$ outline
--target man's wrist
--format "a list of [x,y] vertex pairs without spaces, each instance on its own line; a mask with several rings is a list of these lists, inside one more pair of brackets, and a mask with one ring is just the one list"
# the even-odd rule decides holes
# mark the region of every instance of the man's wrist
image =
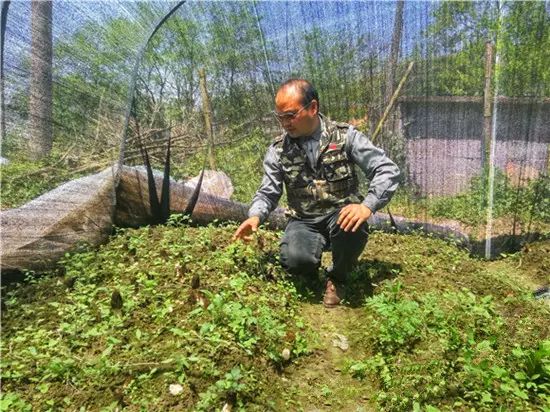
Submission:
[[260,225],[262,222],[263,224],[262,217],[258,215],[252,215],[248,217],[250,218],[248,219],[256,219],[258,221],[258,225]]
[[373,194],[371,193],[370,192],[362,203],[362,205],[366,206],[371,212],[371,214],[375,214],[377,210],[376,206],[379,202],[379,199]]
[[374,213],[370,207],[363,203],[361,203],[361,207],[362,206],[366,209],[368,213],[372,215],[373,213],[374,215]]
[[254,217],[258,217],[261,223],[262,222],[263,222],[267,216],[266,215],[265,211],[261,208],[253,205],[254,206],[250,207],[247,214],[248,218]]

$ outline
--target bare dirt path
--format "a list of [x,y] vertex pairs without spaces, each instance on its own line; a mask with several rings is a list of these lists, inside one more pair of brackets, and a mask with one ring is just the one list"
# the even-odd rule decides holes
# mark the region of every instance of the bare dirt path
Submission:
[[[287,406],[294,410],[302,410],[306,412],[323,411],[374,411],[374,390],[371,382],[354,379],[345,370],[346,364],[351,358],[359,359],[362,354],[361,348],[354,344],[354,336],[357,332],[357,325],[363,316],[365,309],[343,306],[333,309],[325,309],[322,304],[302,303],[302,314],[313,330],[319,335],[312,355],[301,359],[285,369],[283,379],[287,384],[289,401]],[[345,350],[335,346],[334,341],[339,342],[345,349],[345,338],[349,343],[349,348]]]

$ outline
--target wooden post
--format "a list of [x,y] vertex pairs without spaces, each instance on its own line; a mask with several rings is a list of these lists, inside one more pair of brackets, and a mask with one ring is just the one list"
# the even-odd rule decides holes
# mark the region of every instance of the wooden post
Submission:
[[205,123],[206,132],[208,141],[207,147],[208,153],[208,157],[211,170],[216,170],[215,162],[214,147],[214,141],[212,121],[212,114],[211,107],[206,84],[206,79],[205,68],[199,69],[200,86],[202,101],[203,111]]
[[483,170],[489,158],[492,133],[492,89],[491,85],[492,81],[493,63],[493,44],[490,42],[486,42],[485,59],[485,70],[484,103],[483,112],[484,120],[483,135],[481,147],[481,165]]
[[383,125],[400,93],[402,88],[406,81],[414,65],[414,62],[410,62],[408,67],[398,86],[390,100],[385,110],[383,115],[378,124],[372,136],[372,142],[374,142],[377,136],[380,132]]

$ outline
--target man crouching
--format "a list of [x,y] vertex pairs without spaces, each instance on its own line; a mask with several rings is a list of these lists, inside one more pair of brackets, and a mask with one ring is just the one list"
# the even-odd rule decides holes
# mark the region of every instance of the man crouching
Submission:
[[[400,175],[399,168],[363,134],[348,124],[331,121],[319,112],[319,96],[312,85],[304,79],[291,79],[281,85],[275,97],[275,114],[285,131],[270,145],[264,160],[264,174],[261,185],[254,197],[248,213],[249,218],[243,222],[234,234],[233,239],[250,240],[252,234],[277,206],[283,190],[283,182],[287,193],[290,217],[280,244],[281,264],[293,276],[316,276],[320,266],[323,249],[329,245],[332,253],[333,266],[327,270],[323,303],[326,308],[336,307],[344,299],[347,274],[353,269],[368,240],[368,218],[388,203],[398,186]],[[370,181],[368,192],[364,198],[358,191],[358,181],[355,166],[359,167]]]

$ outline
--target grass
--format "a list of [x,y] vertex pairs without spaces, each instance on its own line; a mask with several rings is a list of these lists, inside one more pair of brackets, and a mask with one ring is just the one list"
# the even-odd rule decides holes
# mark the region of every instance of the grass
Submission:
[[[531,293],[534,288],[550,281],[548,272],[542,273],[550,262],[547,252],[550,248],[549,241],[531,244],[523,251],[496,262],[486,262],[469,257],[467,253],[435,239],[403,241],[404,236],[382,234],[371,238],[364,265],[371,270],[370,278],[377,285],[359,309],[365,312],[350,328],[353,332],[354,345],[363,348],[363,354],[347,360],[347,371],[358,379],[369,379],[375,384],[377,410],[546,410],[550,405],[550,341],[549,306],[543,302],[534,300]],[[377,260],[385,251],[392,266]],[[393,266],[394,274],[387,270]]]

